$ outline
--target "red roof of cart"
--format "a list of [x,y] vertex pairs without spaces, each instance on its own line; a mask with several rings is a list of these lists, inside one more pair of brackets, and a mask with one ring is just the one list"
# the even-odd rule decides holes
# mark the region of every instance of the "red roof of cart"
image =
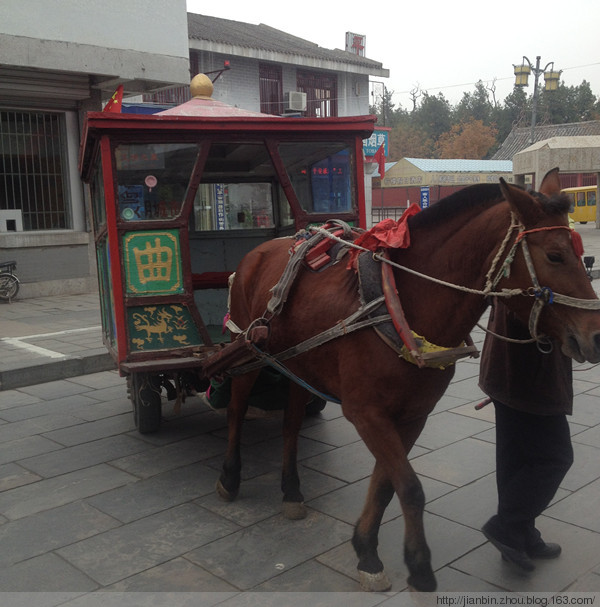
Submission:
[[190,92],[193,98],[180,105],[158,113],[159,116],[213,117],[280,117],[269,114],[256,112],[235,107],[216,100],[212,99],[213,85],[209,77],[204,74],[198,74],[192,80],[190,84]]

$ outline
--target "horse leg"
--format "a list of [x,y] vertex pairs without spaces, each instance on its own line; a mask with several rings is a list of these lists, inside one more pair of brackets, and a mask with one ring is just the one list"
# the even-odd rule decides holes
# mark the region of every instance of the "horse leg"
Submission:
[[304,505],[304,498],[300,490],[300,482],[297,467],[298,436],[304,417],[306,405],[309,398],[307,391],[291,381],[290,386],[288,404],[284,412],[283,433],[283,460],[281,486],[283,494],[282,512],[285,517],[292,520],[303,519],[306,515],[306,509]]
[[394,487],[383,471],[381,466],[376,463],[371,478],[364,508],[355,527],[352,540],[352,544],[359,560],[357,567],[359,575],[359,581],[362,588],[368,591],[381,592],[391,589],[391,583],[384,569],[383,564],[378,555],[377,549],[378,545],[378,532],[383,515],[394,494]]
[[[404,558],[409,571],[408,584],[417,591],[433,591],[436,587],[436,581],[431,566],[431,553],[425,539],[423,520],[425,498],[420,481],[408,461],[407,454],[424,426],[426,417],[406,426],[396,427],[397,435],[391,436],[388,431],[385,441],[380,438],[387,433],[381,428],[382,434],[378,434],[377,429],[373,427],[361,430],[358,423],[359,433],[376,458],[376,462],[364,508],[356,526],[352,542],[359,559],[358,567],[361,586],[366,590],[375,591],[387,590],[392,587],[377,553],[379,527],[385,510],[395,491],[398,496],[404,514],[405,524]],[[370,440],[370,436],[376,437],[374,441]],[[394,450],[389,449],[394,444]]]
[[237,496],[241,481],[241,457],[240,450],[242,425],[248,406],[248,398],[260,371],[256,371],[232,379],[230,403],[227,408],[228,438],[228,444],[221,474],[216,486],[216,491],[221,498],[227,501],[233,501]]

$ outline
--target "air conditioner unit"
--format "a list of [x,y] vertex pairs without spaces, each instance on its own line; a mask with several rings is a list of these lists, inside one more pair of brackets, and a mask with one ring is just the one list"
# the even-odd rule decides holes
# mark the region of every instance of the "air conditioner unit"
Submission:
[[285,93],[284,98],[284,105],[285,111],[302,112],[306,111],[307,107],[307,97],[306,93],[297,91],[290,91]]

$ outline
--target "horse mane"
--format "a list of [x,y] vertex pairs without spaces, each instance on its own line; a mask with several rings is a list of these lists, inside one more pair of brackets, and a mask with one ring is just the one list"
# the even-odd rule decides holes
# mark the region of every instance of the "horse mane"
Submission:
[[570,198],[565,194],[561,193],[548,197],[545,196],[536,192],[530,192],[541,201],[545,212],[549,215],[560,215],[568,212],[571,204]]
[[[483,210],[499,203],[504,200],[499,184],[476,184],[464,188],[445,197],[433,205],[412,216],[409,220],[409,226],[413,228],[428,227],[440,225],[470,210],[479,208]],[[560,193],[549,197],[534,191],[528,192],[541,203],[545,213],[552,216],[567,213],[570,206],[570,200],[567,195]]]

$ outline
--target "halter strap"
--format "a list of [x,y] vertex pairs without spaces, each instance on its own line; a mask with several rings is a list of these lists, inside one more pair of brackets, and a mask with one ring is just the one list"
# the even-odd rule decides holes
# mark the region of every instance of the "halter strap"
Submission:
[[527,230],[522,230],[518,235],[515,244],[528,234],[538,232],[559,229],[564,229],[569,231],[571,236],[571,241],[574,252],[578,258],[584,254],[583,242],[580,234],[568,226],[547,226],[545,227],[535,228]]
[[557,229],[565,229],[572,233],[574,230],[567,226],[559,225],[554,226],[548,226],[536,228],[525,230],[520,231],[517,237],[517,243],[525,236],[532,233],[544,231],[549,231]]

